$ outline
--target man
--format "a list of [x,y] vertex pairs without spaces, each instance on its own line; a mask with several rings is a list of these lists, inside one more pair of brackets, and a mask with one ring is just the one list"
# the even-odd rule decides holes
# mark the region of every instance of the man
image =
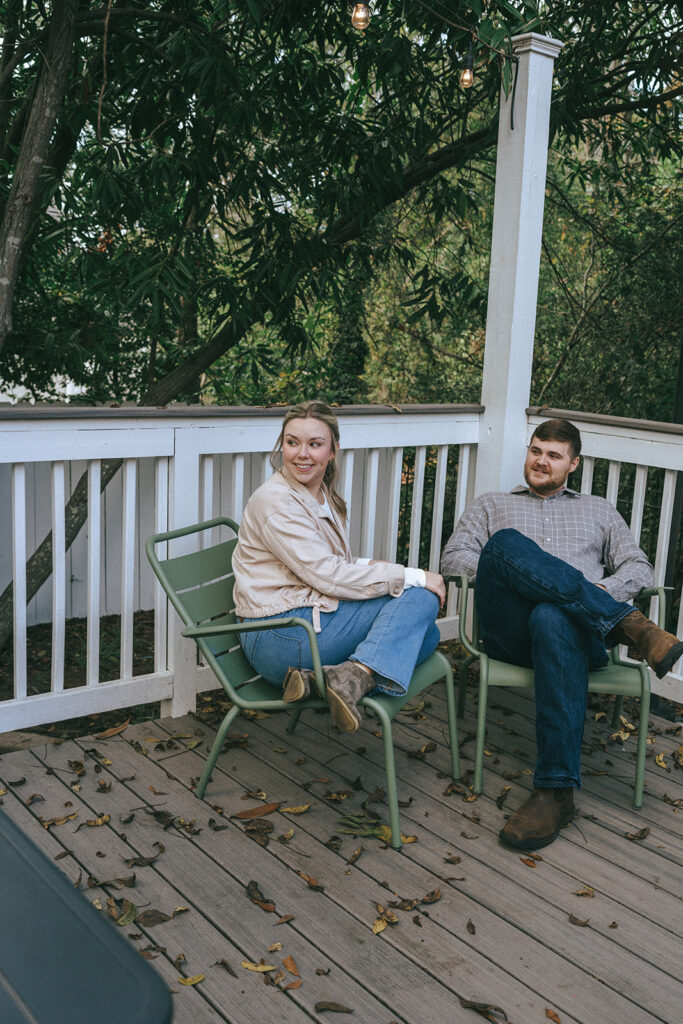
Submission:
[[618,511],[603,498],[577,493],[567,487],[567,477],[579,464],[581,441],[579,430],[567,420],[555,419],[543,422],[533,433],[524,465],[525,485],[511,491],[483,494],[466,510],[442,553],[442,575],[463,574],[476,581],[475,595],[481,636],[486,652],[497,660],[534,667],[537,753],[533,794],[509,819],[499,835],[502,842],[521,849],[536,849],[551,843],[574,814],[573,789],[581,787],[580,760],[589,671],[607,664],[606,648],[627,643],[662,678],[683,653],[683,642],[658,627],[627,602],[644,587],[653,586],[653,570]]

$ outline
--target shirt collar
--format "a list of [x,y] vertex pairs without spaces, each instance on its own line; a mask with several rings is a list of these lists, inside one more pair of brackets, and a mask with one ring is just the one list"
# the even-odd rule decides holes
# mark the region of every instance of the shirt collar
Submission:
[[[526,494],[531,497],[538,498],[541,500],[548,500],[531,491],[527,484],[523,485],[519,485],[512,489],[511,494]],[[559,491],[548,497],[551,498],[560,498],[566,495],[573,498],[580,498],[582,494],[566,486]]]

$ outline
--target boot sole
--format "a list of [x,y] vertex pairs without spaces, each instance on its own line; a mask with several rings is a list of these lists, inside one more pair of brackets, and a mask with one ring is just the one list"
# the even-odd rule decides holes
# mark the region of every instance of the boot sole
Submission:
[[670,672],[674,665],[683,654],[683,641],[673,645],[662,660],[655,667],[655,672],[658,678],[662,678]]
[[342,731],[347,732],[353,732],[358,730],[360,726],[360,718],[354,708],[347,704],[339,694],[328,686],[327,689],[327,698],[331,716],[334,725]]
[[290,668],[288,671],[283,683],[283,696],[282,698],[285,703],[292,703],[301,700],[306,694],[306,685],[300,671],[295,669]]
[[542,848],[553,842],[557,837],[561,829],[572,821],[575,815],[575,808],[572,812],[563,819],[552,833],[546,836],[532,839],[518,838],[507,834],[503,828],[499,833],[499,840],[505,845],[517,849],[526,850],[530,851]]

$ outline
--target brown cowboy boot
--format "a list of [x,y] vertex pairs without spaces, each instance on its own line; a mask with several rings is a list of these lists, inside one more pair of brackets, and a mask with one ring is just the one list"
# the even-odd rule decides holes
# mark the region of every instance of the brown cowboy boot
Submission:
[[573,788],[550,788],[534,789],[531,795],[518,810],[513,813],[499,834],[499,838],[504,844],[525,850],[533,850],[550,844],[557,836],[562,826],[572,820],[575,812],[573,800]]
[[361,667],[359,663],[350,660],[336,666],[322,666],[327,685],[327,698],[333,723],[342,731],[355,731],[360,727],[361,717],[357,705],[360,699],[375,687],[373,675]]
[[634,610],[617,623],[609,633],[608,644],[625,644],[634,647],[639,658],[646,661],[659,678],[663,678],[672,668],[675,663],[683,654],[683,643],[674,635],[663,630],[637,610]]
[[289,703],[298,701],[310,695],[314,675],[312,671],[299,669],[291,667],[288,670],[283,682],[283,701]]

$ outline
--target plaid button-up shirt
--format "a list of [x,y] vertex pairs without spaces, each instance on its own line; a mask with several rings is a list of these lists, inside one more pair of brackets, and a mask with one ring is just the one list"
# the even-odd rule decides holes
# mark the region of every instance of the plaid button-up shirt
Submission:
[[481,495],[465,510],[443,552],[440,571],[445,575],[463,574],[474,580],[481,551],[488,539],[499,530],[511,527],[533,540],[545,551],[563,560],[582,572],[589,581],[600,584],[618,601],[628,601],[643,588],[652,586],[655,580],[652,566],[637,545],[626,523],[614,506],[601,497],[579,493],[567,488],[544,499],[521,486],[508,493],[494,492]]

